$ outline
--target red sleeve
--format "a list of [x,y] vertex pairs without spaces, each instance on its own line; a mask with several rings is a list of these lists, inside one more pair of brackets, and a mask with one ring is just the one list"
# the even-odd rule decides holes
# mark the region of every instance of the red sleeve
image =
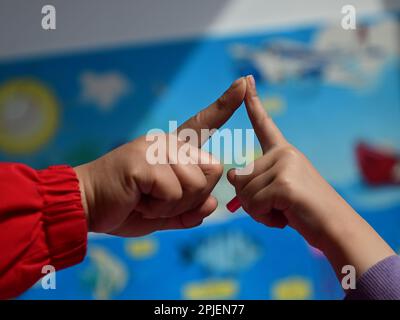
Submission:
[[78,180],[72,168],[68,166],[54,166],[44,170],[35,170],[23,164],[3,163],[0,166],[0,299],[6,299],[16,297],[34,284],[43,276],[42,267],[46,265],[51,265],[55,267],[56,271],[73,265],[82,261],[86,253],[87,235],[87,227],[81,200]]

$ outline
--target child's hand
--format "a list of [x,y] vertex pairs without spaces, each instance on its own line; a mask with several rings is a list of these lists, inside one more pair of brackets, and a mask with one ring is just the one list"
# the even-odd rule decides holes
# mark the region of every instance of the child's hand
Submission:
[[271,227],[283,228],[288,224],[299,232],[314,246],[320,247],[321,235],[325,234],[330,225],[332,219],[336,218],[333,213],[339,205],[343,205],[343,200],[335,191],[320,175],[304,155],[286,141],[282,134],[265,111],[257,95],[254,80],[250,75],[247,79],[247,92],[245,98],[246,108],[263,151],[263,156],[254,162],[254,168],[251,174],[235,174],[235,170],[228,171],[228,179],[235,187],[237,195],[244,210],[250,214],[255,220]]
[[251,215],[255,220],[268,226],[282,228],[288,225],[295,229],[312,245],[322,250],[329,257],[337,272],[340,272],[342,266],[350,262],[356,266],[357,270],[363,272],[380,259],[394,253],[375,232],[336,192],[322,177],[303,154],[287,142],[270,117],[266,114],[256,93],[254,78],[250,76],[247,79],[247,90],[245,98],[246,109],[262,148],[264,155],[254,162],[254,171],[250,174],[235,174],[235,169],[228,171],[228,179],[235,188],[238,197],[243,209]]
[[[195,146],[179,141],[175,133],[166,135],[167,147],[164,151],[167,159],[178,159],[177,163],[151,164],[146,156],[148,147],[155,142],[146,141],[146,137],[141,137],[116,149],[102,157],[90,163],[75,168],[80,182],[81,191],[90,231],[107,233],[122,236],[141,236],[158,230],[188,228],[200,225],[204,218],[213,212],[217,206],[217,201],[210,194],[223,172],[222,166],[215,160],[204,161],[204,159],[211,159],[211,155],[198,149],[204,141],[194,142]],[[246,89],[246,81],[242,77],[232,85],[220,99],[184,123],[178,130],[187,129],[195,129],[200,138],[200,130],[217,128],[226,122],[243,101]],[[177,143],[179,151],[184,146],[197,149],[198,158],[187,164],[183,164],[177,156],[177,148],[168,148],[168,143]]]

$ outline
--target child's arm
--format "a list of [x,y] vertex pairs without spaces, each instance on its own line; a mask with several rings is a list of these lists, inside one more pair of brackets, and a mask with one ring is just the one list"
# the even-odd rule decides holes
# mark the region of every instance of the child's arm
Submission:
[[234,170],[228,171],[228,179],[234,186],[242,207],[257,221],[272,227],[282,227],[288,225],[295,229],[312,245],[322,250],[330,261],[340,280],[343,265],[353,265],[359,277],[380,261],[395,254],[389,246],[361,216],[357,214],[335,190],[324,180],[304,155],[286,141],[282,134],[264,110],[256,93],[254,78],[250,76],[247,79],[247,91],[245,99],[247,111],[263,150],[264,155],[254,162],[254,171],[250,174],[240,174]]

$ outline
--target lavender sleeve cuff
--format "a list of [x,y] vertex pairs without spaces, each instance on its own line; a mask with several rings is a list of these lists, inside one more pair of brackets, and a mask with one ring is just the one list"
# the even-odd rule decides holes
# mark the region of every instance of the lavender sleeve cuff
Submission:
[[373,266],[364,273],[358,280],[356,284],[356,289],[349,291],[344,300],[400,300],[400,256],[394,255],[384,259]]

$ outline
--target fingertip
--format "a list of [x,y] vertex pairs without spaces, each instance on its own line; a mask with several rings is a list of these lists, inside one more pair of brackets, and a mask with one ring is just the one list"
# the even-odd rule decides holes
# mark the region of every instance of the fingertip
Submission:
[[240,78],[234,81],[230,87],[223,96],[222,100],[226,101],[230,101],[233,105],[234,108],[238,108],[243,101],[246,93],[247,82],[244,76]]
[[210,195],[208,199],[206,201],[207,205],[209,210],[207,210],[211,213],[215,211],[218,206],[218,201],[214,196]]
[[254,90],[256,89],[256,85],[254,76],[251,74],[246,76],[246,81],[249,89],[253,89]]
[[200,155],[201,153],[200,162],[196,162],[196,163],[201,169],[206,176],[210,176],[214,177],[219,180],[223,173],[224,169],[223,165],[220,161],[220,160],[215,157],[211,154],[200,149]]
[[212,167],[213,174],[214,174],[220,178],[222,176],[224,169],[224,167],[220,160],[215,157],[211,154],[210,155],[211,162],[210,163]]
[[184,228],[192,228],[201,225],[204,219],[213,213],[216,209],[218,205],[218,201],[215,197],[210,195],[197,209],[183,213],[180,217],[181,223]]
[[246,79],[243,77],[241,77],[237,79],[231,84],[231,88],[235,88],[240,86],[246,83],[244,80]]
[[247,99],[258,96],[257,92],[255,79],[253,75],[249,75],[245,77],[246,81],[246,91],[245,98]]
[[227,173],[227,178],[229,182],[233,185],[235,180],[236,173],[236,169],[232,168],[234,169],[230,169]]
[[207,199],[195,210],[194,209],[194,213],[195,211],[197,216],[201,216],[203,218],[207,217],[209,215],[213,212],[214,212],[218,205],[218,201],[217,200],[214,196],[210,195],[209,195]]
[[210,195],[209,196],[203,203],[198,210],[198,215],[203,219],[207,217],[213,213],[217,208],[218,206],[218,202],[216,198],[214,196]]

